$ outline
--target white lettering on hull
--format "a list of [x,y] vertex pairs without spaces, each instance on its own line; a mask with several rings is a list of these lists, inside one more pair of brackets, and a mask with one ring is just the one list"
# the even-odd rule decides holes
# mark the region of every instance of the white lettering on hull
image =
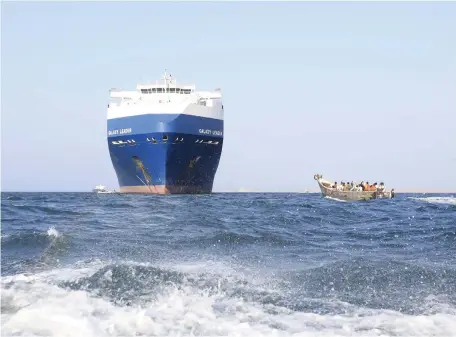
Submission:
[[199,129],[199,133],[202,134],[218,136],[222,136],[223,134],[223,132],[218,130],[203,129]]
[[123,129],[109,130],[108,133],[109,136],[113,135],[128,134],[132,132],[132,129],[130,128],[125,128]]

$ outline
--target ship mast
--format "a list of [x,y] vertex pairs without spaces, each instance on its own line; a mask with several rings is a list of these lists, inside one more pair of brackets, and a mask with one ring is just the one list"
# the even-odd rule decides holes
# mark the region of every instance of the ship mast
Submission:
[[167,94],[167,102],[170,102],[169,95],[170,90],[169,89],[169,80],[167,74],[167,69],[165,69],[165,72],[163,78],[164,78],[166,94]]

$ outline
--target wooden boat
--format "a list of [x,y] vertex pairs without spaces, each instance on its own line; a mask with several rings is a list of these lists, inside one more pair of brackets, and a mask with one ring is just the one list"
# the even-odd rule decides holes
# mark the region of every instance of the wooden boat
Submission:
[[321,192],[324,197],[329,197],[341,200],[350,201],[373,200],[373,199],[394,198],[395,194],[394,189],[388,192],[389,191],[340,191],[330,187],[331,186],[331,182],[324,180],[322,175],[316,174],[315,173],[314,178],[317,182],[320,188]]

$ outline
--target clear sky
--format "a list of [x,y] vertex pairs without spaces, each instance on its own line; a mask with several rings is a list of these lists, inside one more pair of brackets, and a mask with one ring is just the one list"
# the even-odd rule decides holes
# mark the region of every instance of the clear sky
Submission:
[[166,67],[179,81],[196,83],[197,89],[208,90],[220,87],[224,96],[225,118],[224,147],[213,191],[236,191],[240,189],[263,191],[299,191],[316,187],[312,175],[319,172],[329,179],[382,181],[398,190],[456,190],[456,3],[358,2],[346,3],[266,2],[170,3],[126,2],[25,3],[2,3],[1,33],[2,119],[1,177],[3,191],[88,191],[99,183],[118,190],[118,183],[110,161],[106,139],[106,111],[110,87],[134,90],[136,82],[159,79]]

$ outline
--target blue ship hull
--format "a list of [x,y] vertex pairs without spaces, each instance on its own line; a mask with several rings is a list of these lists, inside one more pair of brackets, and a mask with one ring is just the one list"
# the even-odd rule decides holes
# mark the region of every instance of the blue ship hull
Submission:
[[[175,194],[211,193],[223,146],[223,120],[179,114],[178,115],[161,114],[157,115],[142,115],[108,120],[108,140],[110,156],[118,179],[120,192],[127,193]],[[124,144],[114,144],[122,140]]]

